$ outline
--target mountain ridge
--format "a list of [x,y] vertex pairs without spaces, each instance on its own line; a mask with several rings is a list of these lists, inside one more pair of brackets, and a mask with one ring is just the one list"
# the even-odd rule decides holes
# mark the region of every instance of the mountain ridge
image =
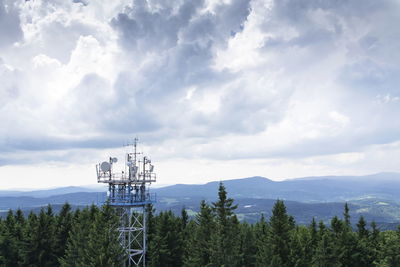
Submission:
[[[258,176],[246,178],[222,181],[231,197],[235,198],[242,197],[284,199],[305,202],[322,202],[347,201],[371,195],[375,197],[380,197],[395,200],[397,199],[397,194],[400,190],[400,174],[396,173],[381,173],[365,176],[325,176],[313,177],[312,179],[306,178],[293,179],[280,181],[275,181],[262,177]],[[214,181],[205,184],[189,185],[182,184],[153,189],[154,192],[167,196],[202,196],[205,198],[213,197],[216,193],[218,181]]]
[[[233,198],[238,205],[237,213],[239,218],[251,222],[257,221],[262,213],[269,216],[273,203],[278,199],[285,200],[289,211],[295,217],[297,222],[304,224],[310,223],[312,217],[328,222],[330,218],[336,215],[341,216],[344,201],[349,203],[353,220],[362,214],[366,219],[382,223],[382,225],[394,225],[400,222],[400,203],[397,196],[400,191],[400,173],[379,173],[364,177],[346,176],[322,176],[305,179],[300,178],[280,181],[275,181],[259,176],[221,181],[225,185],[229,197]],[[9,209],[22,208],[26,214],[29,210],[37,211],[48,204],[59,206],[67,202],[76,208],[92,204],[101,205],[106,198],[106,188],[71,187],[23,192],[19,191],[0,191],[0,211],[3,217]],[[157,211],[171,210],[178,215],[182,208],[186,208],[189,214],[194,215],[198,210],[200,201],[205,200],[210,203],[216,200],[219,181],[214,181],[203,184],[180,184],[150,189],[158,195],[155,207]]]
[[[319,202],[346,201],[367,196],[381,197],[393,200],[397,199],[397,194],[400,190],[400,173],[395,173],[385,172],[361,176],[321,176],[303,177],[278,181],[274,181],[268,178],[260,176],[209,182],[202,184],[178,184],[161,187],[152,188],[152,191],[165,196],[194,196],[207,198],[211,198],[215,196],[219,182],[223,182],[232,198],[242,197],[283,199],[306,202]],[[74,186],[26,191],[10,190],[0,190],[0,197],[10,196],[26,196],[42,198],[64,194],[83,192],[105,192],[107,188],[94,188]]]

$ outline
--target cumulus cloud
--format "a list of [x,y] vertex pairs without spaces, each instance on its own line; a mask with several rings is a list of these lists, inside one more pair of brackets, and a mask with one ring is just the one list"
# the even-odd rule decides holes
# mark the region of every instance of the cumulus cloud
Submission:
[[36,0],[32,1],[4,1],[0,2],[0,71],[0,120],[5,127],[0,129],[0,148],[8,153],[7,160],[0,160],[5,165],[26,161],[30,153],[43,153],[43,157],[74,162],[74,157],[59,156],[59,151],[101,149],[116,147],[133,136],[139,135],[151,151],[161,158],[180,157],[199,159],[233,160],[237,159],[300,160],[310,157],[325,157],[350,153],[361,153],[372,146],[384,146],[398,141],[400,122],[393,119],[399,112],[399,35],[400,5],[394,0],[377,1],[369,0],[346,1],[238,0],[167,1],[153,0],[87,1]]

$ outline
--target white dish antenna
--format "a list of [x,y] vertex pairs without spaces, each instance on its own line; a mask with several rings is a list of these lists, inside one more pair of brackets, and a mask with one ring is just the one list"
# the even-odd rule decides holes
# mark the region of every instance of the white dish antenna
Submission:
[[115,163],[119,160],[115,157],[113,158],[112,159],[112,163]]
[[110,163],[105,161],[106,162],[102,162],[100,166],[100,167],[103,172],[107,172],[111,170],[111,166]]

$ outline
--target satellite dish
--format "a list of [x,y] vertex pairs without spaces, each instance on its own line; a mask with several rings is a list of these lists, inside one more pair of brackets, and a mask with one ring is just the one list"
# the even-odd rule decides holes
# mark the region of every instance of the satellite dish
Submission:
[[100,167],[103,172],[107,172],[111,170],[111,167],[110,163],[106,162],[102,162],[100,166]]
[[115,157],[113,158],[112,159],[112,163],[115,163],[119,160]]

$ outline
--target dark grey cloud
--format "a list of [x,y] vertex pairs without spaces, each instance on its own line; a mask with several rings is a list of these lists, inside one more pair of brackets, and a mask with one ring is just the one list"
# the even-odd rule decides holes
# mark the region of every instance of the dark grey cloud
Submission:
[[[115,87],[107,80],[94,73],[91,73],[84,76],[79,83],[69,95],[63,108],[65,113],[69,115],[60,123],[65,124],[71,124],[72,133],[79,133],[84,135],[85,132],[98,131],[102,132],[106,136],[123,135],[146,133],[157,129],[157,117],[153,116],[151,108],[152,103],[140,95],[140,91],[137,93],[129,91],[131,87],[125,88],[126,84],[117,83],[119,91],[115,92]],[[73,127],[74,123],[80,124],[83,123],[84,127],[77,129]],[[122,78],[117,81],[124,80],[130,82]],[[147,102],[141,104],[142,100]]]
[[1,0],[0,3],[0,48],[3,48],[21,40],[23,37],[23,33],[21,29],[20,23],[19,12],[18,8],[16,6],[16,2],[12,1],[5,0]]
[[73,0],[74,3],[79,3],[85,5],[83,6],[87,6],[89,4],[89,0]]
[[188,25],[191,18],[196,14],[197,10],[203,6],[204,1],[186,1],[180,5],[177,12],[174,12],[172,5],[167,3],[160,3],[161,7],[156,10],[152,10],[147,1],[138,0],[132,2],[132,8],[127,7],[124,13],[121,13],[110,22],[114,28],[120,32],[121,42],[128,50],[138,50],[142,52],[148,53],[154,50],[158,51],[171,48],[176,46],[178,41],[178,35],[180,30]]
[[253,157],[264,158],[297,158],[312,157],[324,155],[331,155],[343,153],[359,152],[363,152],[364,149],[372,144],[375,145],[381,145],[391,143],[397,141],[400,133],[399,127],[392,131],[382,130],[376,131],[372,131],[368,133],[358,134],[349,134],[330,137],[317,138],[312,140],[305,141],[300,144],[291,144],[291,145],[276,151],[265,151],[256,155],[252,155]]
[[[177,100],[183,96],[188,87],[196,86],[198,93],[206,88],[213,87],[217,90],[219,86],[235,78],[233,74],[226,71],[216,71],[213,67],[216,49],[226,46],[230,38],[242,30],[250,11],[249,1],[234,1],[229,4],[219,4],[213,12],[203,12],[205,1],[185,1],[179,4],[161,1],[156,5],[158,9],[152,10],[149,2],[141,1],[133,1],[132,7],[127,8],[124,13],[119,14],[110,24],[119,32],[120,42],[128,57],[132,57],[132,63],[143,55],[157,53],[157,59],[151,64],[137,71],[135,76],[146,77],[144,81],[138,82],[129,77],[129,73],[122,73],[115,85],[115,89],[121,100],[115,104],[125,104],[129,101],[134,102],[130,111],[141,111],[155,122],[149,125],[157,125],[157,129],[162,128],[174,128],[177,121],[187,120],[174,129],[181,133],[187,131],[185,127],[195,127],[192,123],[203,123],[209,134],[217,133],[223,131],[244,131],[236,125],[230,128],[216,123],[212,126],[213,118],[206,118],[200,114],[193,114],[189,117],[181,114],[186,111]],[[176,113],[176,116],[165,118],[164,112]],[[219,116],[235,116],[227,112],[222,112]],[[149,109],[149,103],[155,104]],[[142,128],[148,128],[144,124]],[[225,105],[220,108],[225,109]]]
[[[350,1],[346,0],[328,1],[310,0],[312,1],[303,0],[295,1],[289,0],[273,1],[272,11],[266,16],[263,26],[264,31],[269,32],[278,33],[276,36],[267,38],[265,44],[266,49],[273,47],[287,49],[291,47],[309,47],[316,49],[328,48],[333,49],[337,48],[337,42],[346,37],[345,35],[352,31],[357,34],[368,28],[370,24],[376,23],[374,19],[379,18],[392,8],[395,10],[398,6],[397,1],[390,0],[382,1],[364,0]],[[285,35],[291,33],[290,37]],[[320,51],[316,50],[316,54]]]
[[39,151],[60,150],[78,148],[104,148],[121,147],[124,143],[119,139],[114,136],[109,136],[105,135],[101,137],[82,137],[78,139],[67,138],[50,136],[44,136],[28,137],[8,139],[5,143],[0,144],[0,148],[2,152],[25,151]]

